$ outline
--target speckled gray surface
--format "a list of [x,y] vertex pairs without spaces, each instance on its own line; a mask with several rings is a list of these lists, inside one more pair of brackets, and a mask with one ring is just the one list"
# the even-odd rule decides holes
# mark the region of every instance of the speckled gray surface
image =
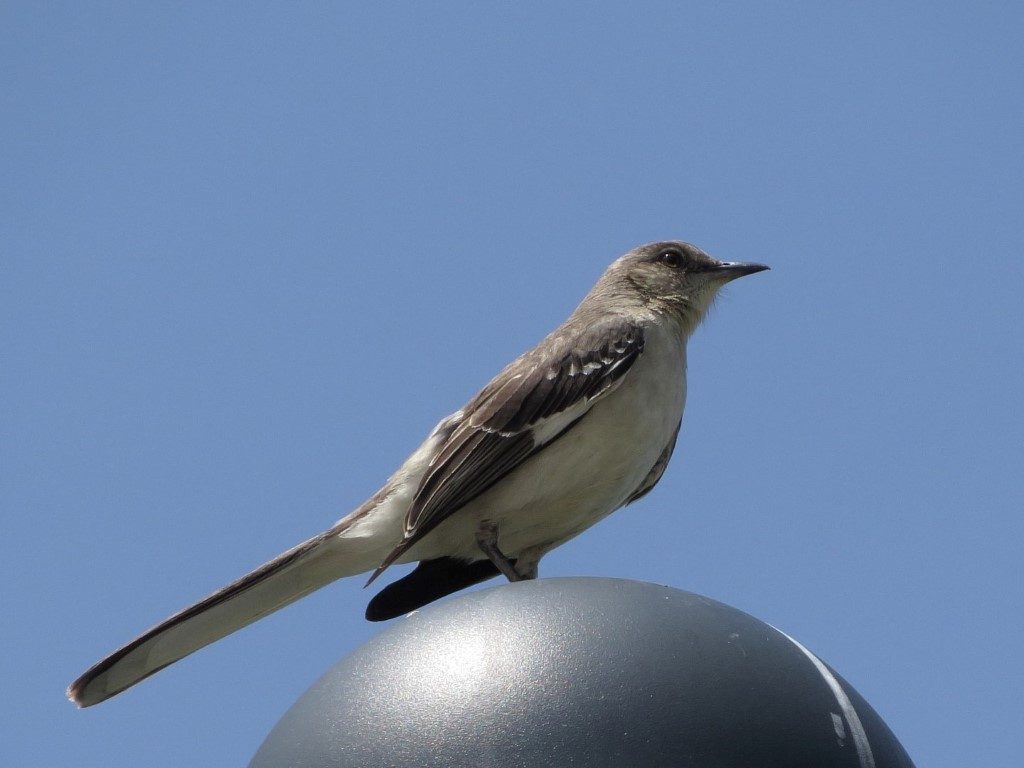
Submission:
[[743,768],[911,767],[911,761],[885,724],[852,688],[791,639],[755,618],[710,599],[667,587],[624,580],[575,578],[520,582],[466,594],[396,621],[384,632],[337,663],[290,708],[254,756],[249,768],[462,768],[574,766]]

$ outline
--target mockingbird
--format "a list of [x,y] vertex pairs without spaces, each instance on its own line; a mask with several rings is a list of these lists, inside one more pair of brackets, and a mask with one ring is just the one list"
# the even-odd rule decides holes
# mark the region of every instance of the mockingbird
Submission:
[[336,524],[192,606],[168,618],[88,670],[67,689],[69,698],[83,708],[103,701],[170,664],[337,579],[373,570],[368,585],[393,563],[419,562],[414,571],[385,588],[370,601],[365,617],[373,621],[392,618],[458,590],[502,573],[510,581],[536,578],[540,558],[612,512],[650,492],[664,472],[678,437],[686,392],[686,343],[725,282],[769,268],[759,264],[721,262],[685,242],[658,242],[637,247],[614,262],[567,320],[534,348],[507,366],[463,408],[443,420],[375,495]]

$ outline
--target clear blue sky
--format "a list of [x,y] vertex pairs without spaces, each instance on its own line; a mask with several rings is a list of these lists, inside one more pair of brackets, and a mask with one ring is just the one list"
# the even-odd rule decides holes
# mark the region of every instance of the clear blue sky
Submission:
[[81,713],[63,699],[64,686],[87,666],[138,632],[340,517],[374,491],[434,423],[563,319],[612,258],[641,241],[683,237],[726,259],[769,262],[774,270],[736,283],[691,344],[690,396],[679,449],[658,490],[547,557],[541,575],[609,575],[669,584],[715,597],[780,627],[830,662],[879,710],[921,767],[1019,766],[1022,704],[1024,433],[1024,225],[1024,14],[1019,3],[530,4],[138,4],[10,2],[0,12],[0,330],[2,530],[0,764],[108,766],[244,765],[285,708],[333,662],[381,629],[361,619],[368,597],[359,578],[339,583],[156,676],[123,696]]

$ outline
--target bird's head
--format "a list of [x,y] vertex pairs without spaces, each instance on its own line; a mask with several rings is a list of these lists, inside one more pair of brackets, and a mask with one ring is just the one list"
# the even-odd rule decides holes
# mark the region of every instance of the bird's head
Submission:
[[606,277],[625,289],[636,293],[644,304],[655,311],[675,313],[681,318],[687,330],[691,331],[698,325],[722,286],[737,278],[769,269],[763,264],[719,261],[693,245],[682,241],[663,241],[639,246],[617,260],[608,270]]

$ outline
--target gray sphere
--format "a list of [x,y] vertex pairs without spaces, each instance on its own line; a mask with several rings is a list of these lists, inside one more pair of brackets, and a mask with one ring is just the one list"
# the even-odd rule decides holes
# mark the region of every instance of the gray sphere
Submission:
[[337,663],[295,703],[274,728],[250,763],[250,768],[464,768],[508,768],[580,766],[591,768],[750,768],[913,767],[912,762],[886,725],[851,686],[796,641],[747,614],[704,597],[663,586],[613,579],[552,578],[506,585],[469,593],[409,615]]

